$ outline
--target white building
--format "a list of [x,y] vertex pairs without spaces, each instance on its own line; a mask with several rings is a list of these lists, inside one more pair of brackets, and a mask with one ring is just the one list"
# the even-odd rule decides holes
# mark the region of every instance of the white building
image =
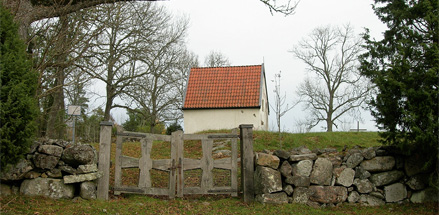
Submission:
[[220,67],[196,68],[191,68],[185,96],[183,108],[184,120],[184,129],[185,133],[194,133],[206,130],[230,129],[239,127],[240,124],[253,124],[255,130],[268,130],[268,122],[269,108],[264,65],[246,66]]

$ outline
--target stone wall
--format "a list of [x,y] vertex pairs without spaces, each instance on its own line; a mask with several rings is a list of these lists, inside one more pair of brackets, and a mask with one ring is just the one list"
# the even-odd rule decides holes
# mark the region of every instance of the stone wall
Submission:
[[101,174],[98,170],[97,165],[97,155],[96,150],[90,145],[74,144],[64,141],[50,140],[35,141],[30,150],[29,154],[16,165],[7,171],[0,174],[1,185],[0,190],[1,195],[6,195],[14,193],[20,193],[26,195],[32,195],[45,196],[56,199],[61,198],[72,198],[78,195],[85,199],[96,199],[96,187],[95,180],[99,178]]
[[430,201],[438,201],[438,191],[434,188],[428,186],[428,181],[432,171],[424,170],[426,159],[421,156],[412,156],[408,157],[403,155],[393,148],[387,147],[355,148],[338,153],[335,149],[311,150],[302,147],[289,151],[277,150],[273,152],[255,153],[255,164],[254,185],[256,200],[263,203],[301,203],[316,207],[335,205],[346,202],[374,206],[382,205],[388,203],[394,203],[409,202],[418,203]]

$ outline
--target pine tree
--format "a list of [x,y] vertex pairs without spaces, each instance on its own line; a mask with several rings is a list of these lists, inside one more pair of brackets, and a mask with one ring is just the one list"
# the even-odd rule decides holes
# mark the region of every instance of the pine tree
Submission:
[[38,111],[35,95],[37,84],[37,75],[32,69],[31,63],[26,52],[26,47],[22,40],[19,38],[17,25],[13,21],[11,14],[0,4],[0,74],[1,80],[0,85],[1,89],[0,96],[0,143],[1,169],[3,170],[7,165],[17,163],[29,149],[32,142],[36,127],[35,119],[37,115]]
[[384,139],[384,143],[397,146],[407,153],[415,151],[421,152],[423,157],[428,158],[430,166],[437,165],[438,160],[439,137],[438,133],[439,125],[438,107],[439,96],[438,91],[439,81],[439,13],[437,0],[421,0],[417,1],[401,0],[375,0],[374,10],[380,20],[386,24],[388,28],[384,33],[384,38],[380,41],[372,40],[369,35],[365,34],[367,53],[362,56],[362,74],[370,78],[377,88],[377,96],[370,101],[372,112],[380,129],[385,130],[380,134]]

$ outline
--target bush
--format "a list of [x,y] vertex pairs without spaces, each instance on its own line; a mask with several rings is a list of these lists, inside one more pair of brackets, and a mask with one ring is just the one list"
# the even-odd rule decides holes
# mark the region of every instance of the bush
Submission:
[[178,123],[175,123],[171,124],[171,125],[167,127],[166,132],[167,135],[171,135],[173,131],[174,132],[178,130],[183,130],[183,128]]
[[3,171],[7,165],[17,163],[28,151],[32,143],[36,128],[36,123],[35,121],[38,111],[35,95],[37,87],[37,74],[32,69],[31,61],[28,58],[25,45],[18,35],[18,28],[11,15],[0,2],[0,72],[1,85],[0,96],[1,100],[0,107],[0,147],[1,167]]

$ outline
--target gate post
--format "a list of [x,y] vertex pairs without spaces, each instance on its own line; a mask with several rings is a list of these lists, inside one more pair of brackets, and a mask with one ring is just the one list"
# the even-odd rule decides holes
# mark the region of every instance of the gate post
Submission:
[[241,172],[242,186],[244,202],[248,203],[254,201],[254,168],[253,145],[253,134],[252,130],[253,126],[252,124],[244,124],[240,126],[240,137],[241,159]]
[[106,122],[104,121],[100,123],[100,135],[99,152],[98,165],[98,169],[102,174],[101,178],[98,179],[97,192],[97,199],[108,200],[109,187],[110,165],[110,156],[111,142],[112,122]]

